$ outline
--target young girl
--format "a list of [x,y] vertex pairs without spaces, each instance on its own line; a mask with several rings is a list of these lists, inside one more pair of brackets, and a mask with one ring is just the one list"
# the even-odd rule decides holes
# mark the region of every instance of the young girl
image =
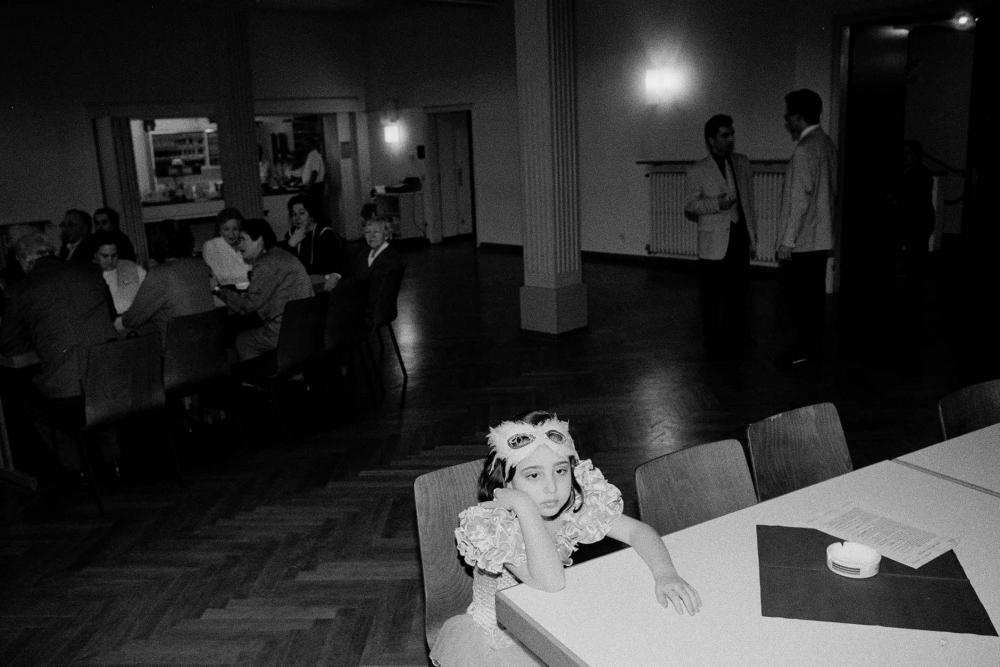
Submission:
[[580,461],[566,423],[547,411],[532,411],[491,429],[487,441],[491,448],[480,477],[480,504],[462,511],[456,537],[459,551],[474,569],[473,600],[466,613],[449,619],[443,626],[429,656],[436,665],[538,665],[543,663],[496,624],[494,593],[520,582],[549,592],[564,588],[564,567],[572,564],[571,556],[579,543],[593,543],[608,535],[633,547],[646,563],[654,579],[654,594],[663,607],[672,604],[678,613],[694,614],[702,607],[698,593],[678,575],[658,534],[648,525],[622,514],[622,495],[588,460]]

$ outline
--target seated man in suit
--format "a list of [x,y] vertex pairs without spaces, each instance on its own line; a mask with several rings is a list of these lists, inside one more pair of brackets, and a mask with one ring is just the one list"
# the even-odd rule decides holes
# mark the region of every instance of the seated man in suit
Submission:
[[91,216],[84,211],[77,209],[71,209],[65,212],[64,218],[59,225],[62,244],[60,248],[58,257],[62,260],[84,263],[92,263],[95,249],[90,238],[92,230],[92,223]]
[[165,337],[167,324],[173,318],[211,310],[215,307],[211,289],[211,269],[201,260],[192,256],[195,241],[188,227],[170,227],[163,229],[166,251],[164,261],[151,269],[147,275],[127,312],[122,317],[123,327],[141,333],[155,332]]

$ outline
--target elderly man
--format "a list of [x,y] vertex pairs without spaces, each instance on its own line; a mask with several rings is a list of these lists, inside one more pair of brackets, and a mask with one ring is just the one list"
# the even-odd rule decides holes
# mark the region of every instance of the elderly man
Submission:
[[60,260],[92,264],[95,250],[89,238],[92,230],[92,223],[91,216],[84,211],[77,209],[71,209],[66,212],[62,221],[59,225],[62,243],[59,253]]
[[62,262],[55,257],[52,243],[41,234],[34,233],[20,238],[15,247],[16,258],[27,276],[9,288],[4,316],[0,328],[0,354],[13,356],[34,350],[40,360],[40,369],[33,381],[45,398],[64,399],[80,396],[87,347],[118,337],[113,325],[114,311],[110,293],[91,252],[90,263]]

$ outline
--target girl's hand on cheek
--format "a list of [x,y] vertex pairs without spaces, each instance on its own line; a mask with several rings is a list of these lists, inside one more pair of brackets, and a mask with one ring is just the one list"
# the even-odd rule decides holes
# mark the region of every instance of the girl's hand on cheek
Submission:
[[532,512],[538,513],[538,507],[531,498],[523,492],[513,488],[505,487],[507,488],[499,488],[494,491],[494,502],[499,506],[513,511],[519,515]]
[[675,575],[658,577],[655,582],[655,591],[657,599],[663,607],[673,605],[678,614],[687,613],[692,616],[699,611],[702,605],[700,597],[696,590],[680,577]]

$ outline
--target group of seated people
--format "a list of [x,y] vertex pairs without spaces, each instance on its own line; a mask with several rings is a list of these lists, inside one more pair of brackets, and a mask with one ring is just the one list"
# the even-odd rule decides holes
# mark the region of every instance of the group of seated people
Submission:
[[186,224],[169,220],[149,226],[149,269],[138,264],[132,243],[118,227],[117,213],[110,209],[98,209],[93,219],[96,230],[91,232],[91,217],[81,210],[68,211],[60,227],[62,243],[59,249],[45,236],[34,232],[21,237],[14,246],[19,277],[5,285],[3,315],[0,324],[0,354],[10,357],[33,351],[40,362],[33,382],[46,399],[78,397],[88,347],[131,333],[164,335],[169,319],[225,306],[239,325],[233,343],[238,360],[245,361],[276,348],[284,308],[287,301],[309,297],[319,291],[363,293],[370,313],[372,289],[391,271],[403,267],[399,253],[389,245],[391,224],[371,216],[364,223],[365,246],[351,256],[343,239],[325,223],[315,201],[303,194],[289,199],[290,231],[280,243],[266,219],[245,218],[234,208],[223,209],[217,216],[215,237],[204,243],[200,257],[195,255],[193,238]]

